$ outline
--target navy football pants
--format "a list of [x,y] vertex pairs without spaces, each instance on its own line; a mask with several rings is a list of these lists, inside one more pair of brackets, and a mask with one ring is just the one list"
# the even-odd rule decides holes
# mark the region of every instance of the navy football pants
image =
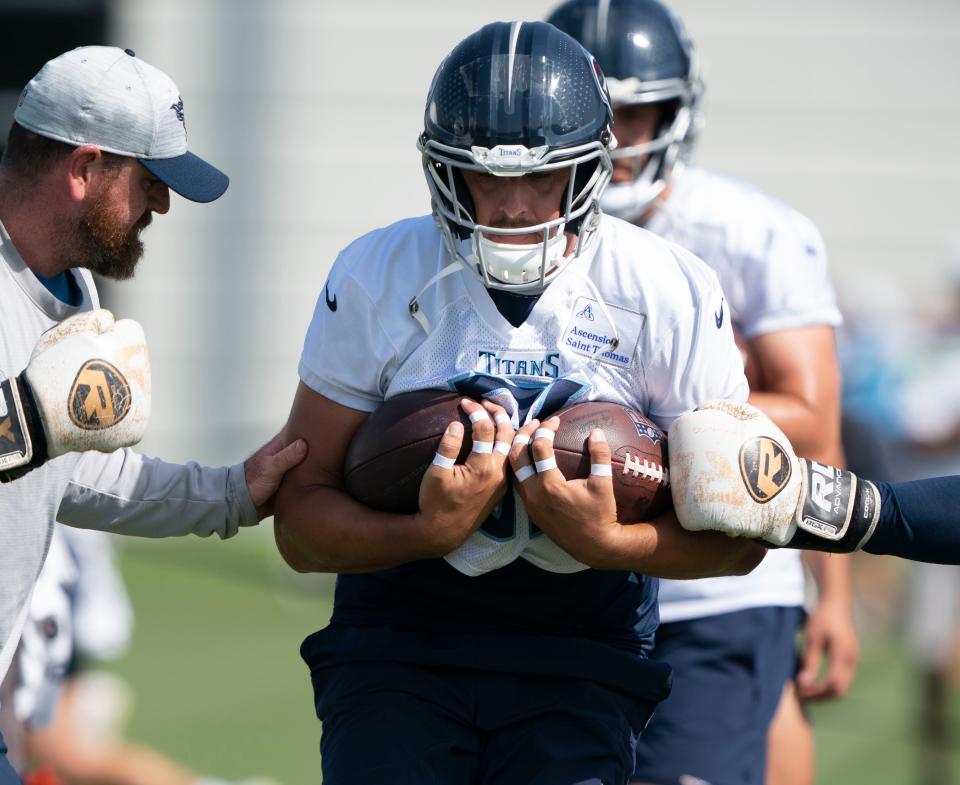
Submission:
[[323,723],[321,754],[324,785],[352,785],[360,782],[387,785],[624,785],[632,772],[636,739],[655,706],[585,680],[503,674],[463,669],[423,668],[393,663],[357,663],[319,670],[313,676],[318,715]]
[[7,748],[2,736],[0,734],[0,785],[21,785],[21,781],[13,768],[8,761],[6,756]]
[[795,637],[805,618],[801,608],[766,607],[665,624],[658,628],[653,658],[666,661],[673,667],[673,688],[670,696],[660,704],[637,746],[637,767],[632,781],[653,785],[679,785],[682,775],[697,777],[712,785],[764,785],[768,729],[786,684],[796,673],[797,662]]

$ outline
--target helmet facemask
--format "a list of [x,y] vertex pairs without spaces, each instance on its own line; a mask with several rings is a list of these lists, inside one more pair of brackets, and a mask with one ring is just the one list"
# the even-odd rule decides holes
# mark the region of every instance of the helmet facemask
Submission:
[[[432,210],[454,261],[476,273],[486,287],[518,292],[541,292],[585,246],[597,225],[600,195],[611,176],[612,113],[602,71],[594,58],[573,39],[545,22],[514,21],[488,24],[456,46],[440,65],[428,93],[423,132],[418,141],[422,166],[431,194]],[[497,178],[527,177],[562,171],[568,173],[558,205],[538,214],[532,225],[505,227],[479,224],[478,213],[465,179],[468,172],[484,173]],[[503,240],[527,240],[521,235],[537,236],[538,242],[522,245]],[[565,255],[570,235],[577,241],[569,257]],[[556,215],[540,222],[541,215]],[[499,219],[483,215],[493,224]]]
[[694,65],[691,78],[642,83],[634,78],[624,80],[608,79],[614,110],[624,107],[641,105],[656,105],[661,109],[661,115],[656,136],[648,142],[617,148],[610,154],[613,161],[628,160],[632,165],[632,181],[624,183],[612,183],[604,195],[602,205],[604,211],[628,221],[637,221],[649,210],[664,191],[670,178],[681,169],[690,158],[696,136],[702,124],[700,109],[702,85]]
[[[474,146],[466,150],[421,137],[419,141],[425,175],[431,192],[433,210],[451,253],[480,275],[486,287],[519,292],[541,291],[580,250],[596,226],[600,196],[613,171],[607,144],[597,141],[569,148],[550,150],[547,145],[532,149],[521,145],[498,145],[492,148]],[[499,177],[517,177],[568,169],[568,180],[562,196],[557,218],[529,226],[508,228],[478,224],[475,217],[475,207],[462,171],[484,172]],[[510,244],[491,240],[483,235],[503,236],[541,234],[542,238],[537,244]],[[576,245],[570,257],[565,257],[567,233],[576,235]]]

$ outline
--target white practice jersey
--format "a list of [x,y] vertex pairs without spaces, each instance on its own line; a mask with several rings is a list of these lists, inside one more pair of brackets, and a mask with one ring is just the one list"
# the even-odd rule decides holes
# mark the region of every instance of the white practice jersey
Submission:
[[[0,485],[0,679],[6,672],[20,636],[34,586],[46,554],[55,520],[74,526],[152,537],[189,534],[231,536],[240,526],[256,524],[256,513],[246,487],[242,465],[220,468],[170,464],[125,449],[110,453],[72,453],[58,457],[19,479]],[[93,279],[85,270],[70,270],[81,296],[78,306],[66,305],[49,292],[25,264],[0,223],[0,379],[18,375],[27,365],[33,348],[42,333],[67,317],[99,306]]]
[[52,719],[74,648],[74,634],[72,604],[78,578],[77,566],[64,535],[65,527],[56,526],[54,530],[47,555],[36,584],[16,656],[18,667],[13,670],[16,676],[12,691],[15,717],[28,728],[34,730],[46,726]]
[[[823,242],[815,226],[802,215],[743,182],[696,168],[687,168],[674,179],[668,200],[646,225],[648,229],[694,252],[717,272],[735,326],[746,339],[773,332],[822,325],[837,326],[842,322],[829,276]],[[804,576],[798,550],[772,550],[756,570],[746,576],[703,579],[692,581],[660,581],[660,612],[662,622],[684,620],[757,607],[802,605],[804,600]]]
[[77,574],[72,599],[74,647],[79,655],[96,660],[109,660],[121,657],[129,646],[133,631],[133,609],[116,558],[111,535],[104,531],[59,525],[55,527],[65,541],[76,566]]
[[114,658],[123,653],[129,641],[132,624],[132,609],[116,564],[109,535],[103,531],[88,530],[57,524],[54,528],[48,552],[37,581],[16,657],[17,667],[10,672],[17,675],[13,687],[14,712],[17,719],[31,729],[43,727],[51,721],[72,656],[82,655],[100,659]]
[[[515,328],[502,315],[477,276],[467,270],[456,271],[425,290],[417,299],[431,326],[429,335],[408,310],[411,298],[451,261],[431,216],[405,220],[360,238],[339,255],[318,302],[305,342],[299,373],[306,386],[337,403],[368,413],[385,399],[418,389],[452,389],[473,397],[486,393],[505,405],[517,422],[536,413],[545,401],[569,403],[594,400],[618,402],[644,413],[666,430],[675,418],[710,398],[746,399],[747,386],[729,320],[722,317],[722,294],[715,274],[690,253],[626,222],[605,216],[581,256],[570,263],[546,289],[524,322]],[[517,498],[504,500],[513,518],[512,535],[490,535],[483,527],[446,560],[466,575],[478,575],[523,558],[544,569],[566,573],[585,568],[531,527]],[[614,333],[620,337],[617,347],[611,350]]]

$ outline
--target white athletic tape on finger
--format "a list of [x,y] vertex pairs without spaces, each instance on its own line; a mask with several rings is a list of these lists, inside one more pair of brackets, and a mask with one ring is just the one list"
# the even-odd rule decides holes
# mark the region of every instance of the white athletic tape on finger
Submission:
[[450,469],[454,467],[456,462],[455,458],[450,458],[437,453],[434,457],[432,464],[441,468]]
[[538,473],[545,472],[557,468],[556,456],[551,456],[551,457],[535,462],[535,466]]
[[538,428],[535,432],[534,439],[542,438],[547,440],[552,443],[554,442],[555,434],[556,432],[554,430],[547,428]]
[[590,475],[598,477],[612,477],[612,464],[591,464]]
[[494,451],[503,455],[508,455],[511,448],[511,443],[504,441],[495,441],[493,448]]
[[515,475],[518,481],[522,483],[536,475],[536,469],[531,465],[528,464],[521,467],[515,471]]
[[490,417],[486,411],[481,409],[474,412],[469,415],[470,423],[476,423],[479,421],[484,420],[489,421]]
[[514,437],[513,444],[516,445],[528,445],[530,442],[530,438],[528,434],[519,433]]
[[488,454],[492,453],[494,446],[494,442],[486,442],[474,441],[472,445],[472,452],[483,454]]
[[497,425],[506,424],[511,424],[511,418],[503,412],[499,412],[494,416],[494,421]]

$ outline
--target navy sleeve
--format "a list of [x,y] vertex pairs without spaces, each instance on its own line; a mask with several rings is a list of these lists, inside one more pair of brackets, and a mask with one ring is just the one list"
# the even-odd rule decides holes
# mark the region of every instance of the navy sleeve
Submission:
[[891,555],[915,561],[949,564],[960,564],[960,476],[950,476],[898,483],[876,483],[881,496],[880,518],[874,533],[862,550],[879,555]]

